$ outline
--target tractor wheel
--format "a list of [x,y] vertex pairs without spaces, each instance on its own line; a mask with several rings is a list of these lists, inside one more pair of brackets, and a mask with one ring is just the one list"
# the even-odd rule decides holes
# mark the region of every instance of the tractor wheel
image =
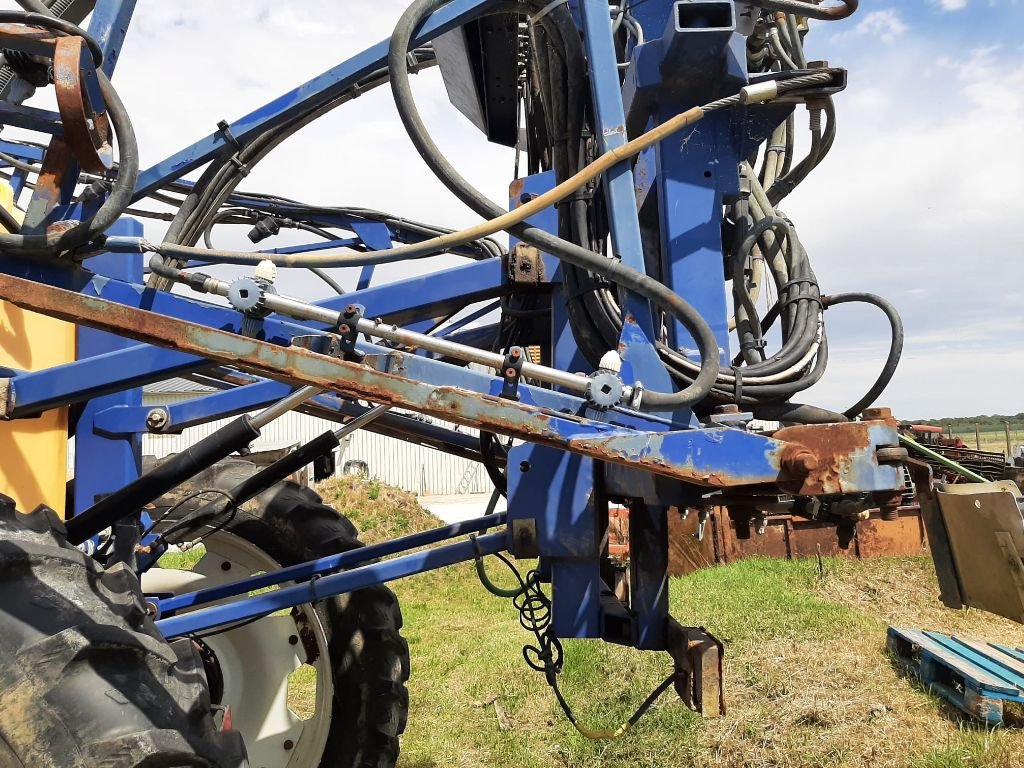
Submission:
[[[400,634],[402,619],[397,599],[388,587],[376,586],[294,609],[287,615],[277,615],[204,638],[224,675],[224,702],[230,703],[234,725],[244,736],[254,765],[275,768],[394,768],[408,711],[409,647]],[[362,546],[354,526],[309,489],[286,480],[242,506],[226,526],[203,539],[205,553],[191,572],[152,569],[147,576],[161,583],[145,582],[148,590],[181,592],[208,587]],[[226,460],[205,471],[158,503],[154,517],[187,493],[204,488],[230,489],[257,470],[245,460]],[[299,708],[279,694],[288,687],[281,678],[291,673],[305,679],[307,689],[316,685],[313,700],[304,702],[305,720],[290,710]],[[173,516],[176,520],[202,502],[186,502]],[[194,539],[210,530],[190,533],[182,538]]]
[[54,511],[41,506],[30,514],[17,513],[12,499],[0,495],[0,765],[4,768],[238,768],[247,765],[239,733],[219,731],[215,724],[201,660],[189,641],[166,644],[148,616],[134,574],[122,565],[106,570],[66,542],[63,524]]

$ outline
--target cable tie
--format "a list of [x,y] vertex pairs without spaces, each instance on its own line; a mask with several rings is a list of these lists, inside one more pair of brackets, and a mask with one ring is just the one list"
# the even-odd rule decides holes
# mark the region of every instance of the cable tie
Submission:
[[216,124],[218,128],[224,136],[227,141],[236,149],[236,153],[228,159],[236,167],[243,177],[248,177],[250,170],[247,165],[240,160],[239,155],[244,147],[231,130],[228,122],[223,119]]
[[767,346],[767,342],[763,339],[752,339],[741,342],[740,347],[741,350],[759,349],[763,349]]

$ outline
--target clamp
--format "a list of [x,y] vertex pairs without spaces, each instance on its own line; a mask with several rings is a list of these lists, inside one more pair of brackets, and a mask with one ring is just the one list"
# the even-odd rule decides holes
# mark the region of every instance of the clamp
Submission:
[[358,324],[364,317],[365,307],[358,304],[349,304],[341,314],[338,321],[337,328],[341,357],[347,361],[360,363],[365,359],[365,355],[356,349],[356,344],[358,337]]
[[503,381],[501,394],[502,398],[516,401],[520,399],[518,390],[522,374],[522,370],[525,359],[525,355],[521,347],[515,346],[508,350],[503,360],[501,373]]

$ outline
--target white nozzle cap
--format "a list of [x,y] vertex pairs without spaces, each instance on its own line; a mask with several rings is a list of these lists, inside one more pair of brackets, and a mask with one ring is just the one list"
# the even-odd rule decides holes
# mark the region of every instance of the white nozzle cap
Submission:
[[269,260],[262,260],[256,265],[254,276],[258,279],[271,283],[275,282],[277,275],[277,269],[274,263]]
[[614,373],[620,373],[622,365],[622,360],[619,354],[616,351],[612,350],[605,353],[602,357],[599,363],[599,369],[610,371]]

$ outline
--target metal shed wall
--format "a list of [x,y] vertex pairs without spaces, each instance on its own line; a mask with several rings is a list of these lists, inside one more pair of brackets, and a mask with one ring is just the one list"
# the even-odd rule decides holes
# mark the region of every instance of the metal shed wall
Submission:
[[[449,495],[461,493],[485,493],[493,489],[481,464],[432,449],[364,431],[358,431],[343,443],[339,451],[337,466],[340,474],[346,460],[360,460],[366,462],[370,477],[421,495]],[[253,445],[253,450],[268,450],[306,442],[328,430],[336,429],[338,425],[328,420],[297,413],[289,413],[265,427],[261,436]],[[181,451],[225,424],[229,420],[221,420],[188,429],[179,435],[143,434],[143,454],[160,458]],[[147,393],[143,396],[146,406],[166,405],[189,399],[196,395],[183,393]],[[475,434],[475,430],[459,427],[461,431]]]

